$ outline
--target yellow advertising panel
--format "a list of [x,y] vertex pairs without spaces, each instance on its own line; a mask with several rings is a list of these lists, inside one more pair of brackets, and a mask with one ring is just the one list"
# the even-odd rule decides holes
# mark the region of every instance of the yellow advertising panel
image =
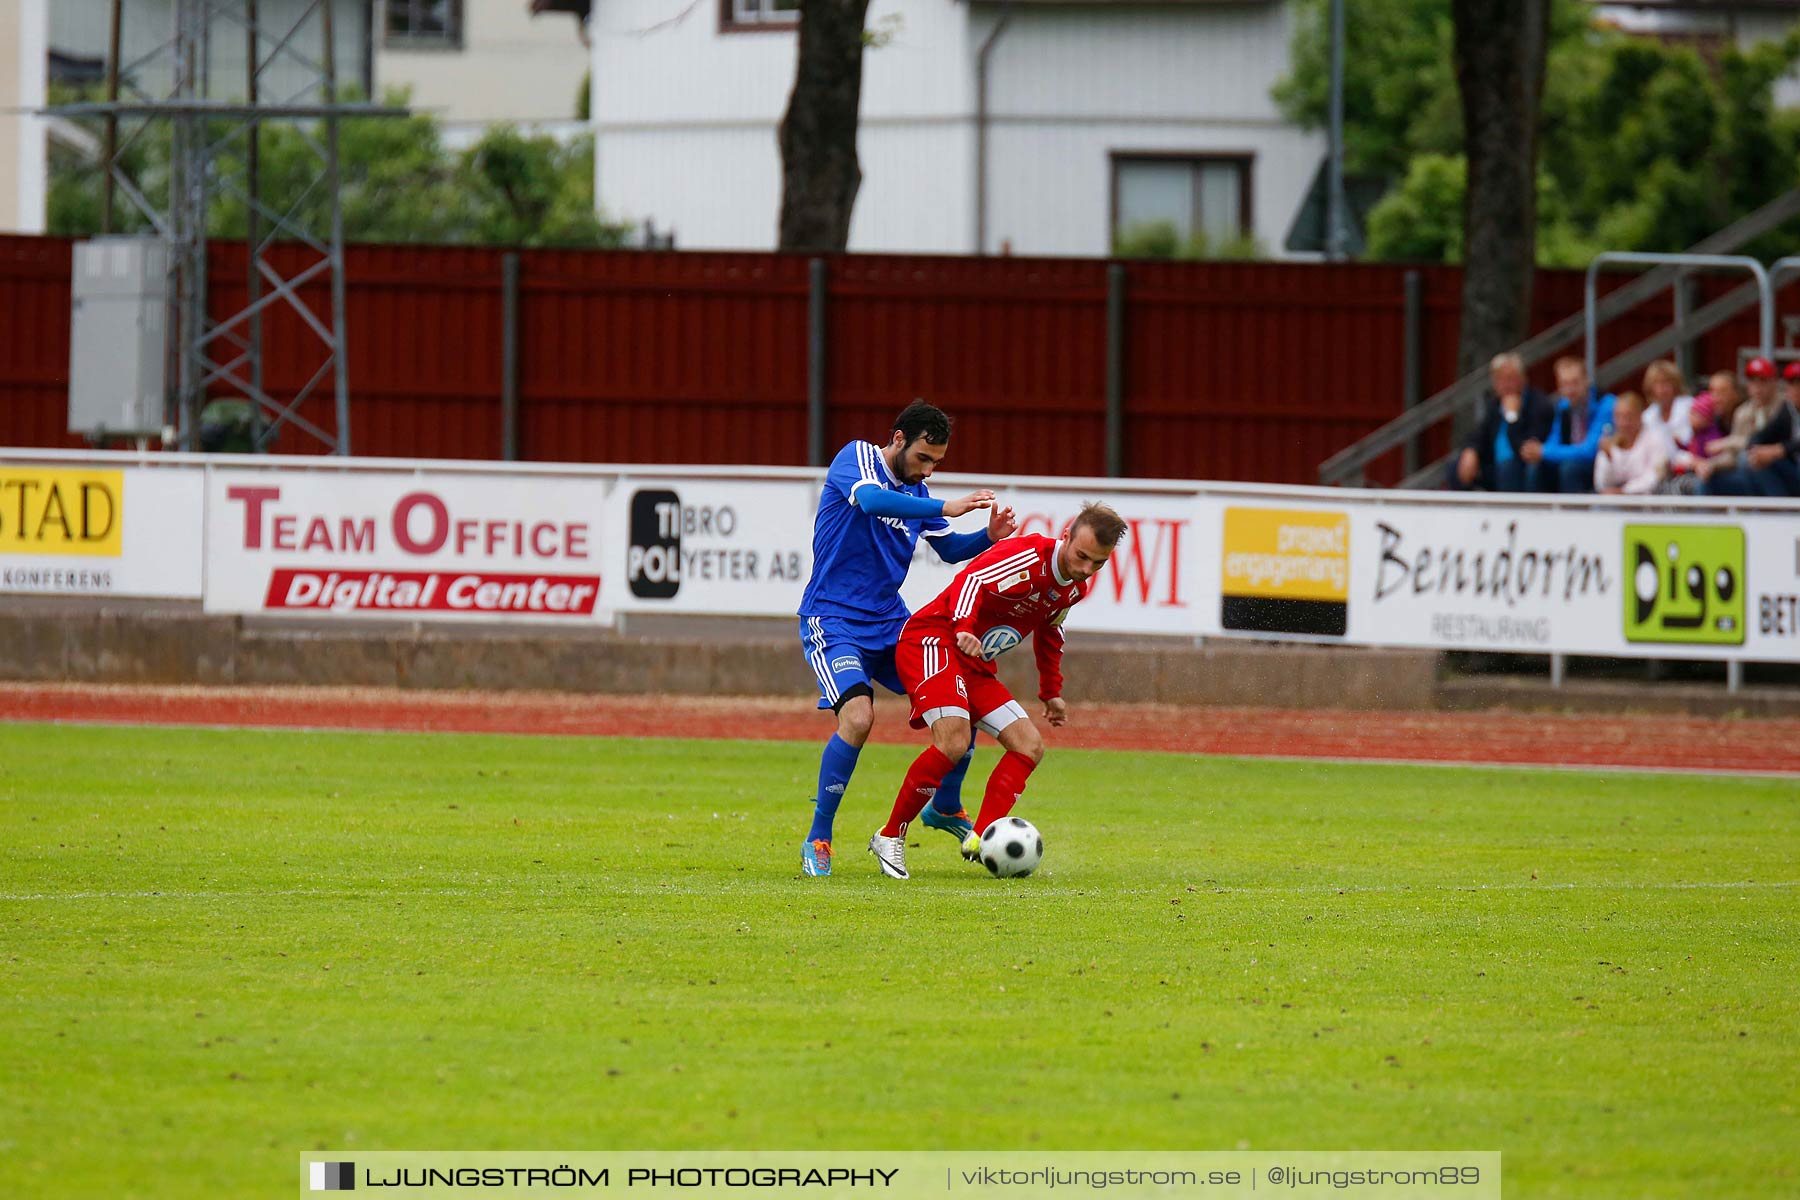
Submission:
[[122,470],[62,469],[0,465],[0,554],[119,557],[122,553],[124,506]]
[[1349,558],[1349,516],[1347,512],[1229,507],[1225,511],[1222,591],[1228,595],[1344,602],[1348,596]]
[[1348,626],[1349,559],[1349,512],[1228,506],[1224,513],[1220,620],[1224,629],[1242,632],[1344,637]]

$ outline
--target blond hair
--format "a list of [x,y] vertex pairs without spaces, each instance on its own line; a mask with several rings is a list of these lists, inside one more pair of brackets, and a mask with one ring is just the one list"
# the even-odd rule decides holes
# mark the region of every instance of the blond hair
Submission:
[[1684,388],[1684,381],[1680,370],[1673,361],[1664,359],[1654,361],[1646,367],[1644,374],[1644,383],[1647,388],[1652,381],[1671,381],[1678,393]]

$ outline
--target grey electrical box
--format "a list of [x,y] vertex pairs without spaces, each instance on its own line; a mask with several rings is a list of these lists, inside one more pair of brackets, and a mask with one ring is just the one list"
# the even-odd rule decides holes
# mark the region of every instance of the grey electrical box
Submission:
[[165,377],[168,351],[166,331],[170,257],[167,243],[155,238],[110,236],[76,244],[73,259],[68,429],[70,433],[139,436],[158,436],[165,427]]

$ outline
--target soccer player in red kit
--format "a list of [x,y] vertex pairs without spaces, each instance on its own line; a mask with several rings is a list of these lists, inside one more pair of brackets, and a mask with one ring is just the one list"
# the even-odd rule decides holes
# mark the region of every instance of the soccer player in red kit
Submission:
[[967,859],[981,832],[1010,811],[1045,752],[1041,734],[996,675],[996,658],[1033,635],[1043,713],[1053,727],[1065,724],[1068,712],[1061,694],[1062,623],[1071,607],[1082,600],[1126,530],[1126,523],[1109,506],[1086,504],[1059,540],[1032,534],[1003,540],[974,559],[940,595],[910,618],[894,654],[899,675],[913,704],[910,725],[931,730],[932,742],[909,768],[887,823],[869,842],[884,875],[906,879],[905,831],[969,747],[973,724],[997,738],[1006,753],[990,775],[978,818],[963,851]]

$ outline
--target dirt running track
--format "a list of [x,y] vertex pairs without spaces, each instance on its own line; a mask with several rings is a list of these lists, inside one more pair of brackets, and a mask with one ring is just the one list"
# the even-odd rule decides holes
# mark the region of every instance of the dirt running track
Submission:
[[[1138,705],[1076,706],[1069,726],[1047,733],[1052,746],[1281,757],[1735,771],[1800,775],[1800,720],[1750,720],[1669,716],[1559,717],[1510,713],[1364,713],[1315,710],[1201,709]],[[807,701],[785,698],[723,698],[604,696],[542,693],[416,692],[376,689],[0,684],[0,720],[647,737],[704,737],[820,741],[831,726]],[[898,700],[879,703],[875,741],[916,743],[920,736],[904,726]]]

